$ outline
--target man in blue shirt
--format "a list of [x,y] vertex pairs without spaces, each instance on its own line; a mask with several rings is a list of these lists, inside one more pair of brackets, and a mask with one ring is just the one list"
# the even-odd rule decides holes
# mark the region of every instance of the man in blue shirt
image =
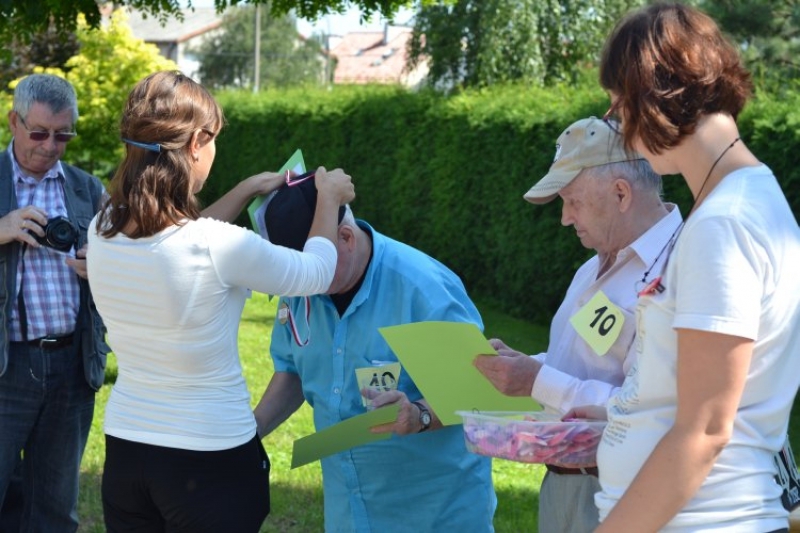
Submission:
[[[327,294],[304,298],[281,298],[270,347],[276,371],[255,411],[260,436],[268,435],[306,401],[312,406],[317,432],[366,411],[362,391],[367,384],[380,385],[382,392],[373,400],[376,407],[396,402],[400,409],[389,439],[357,447],[322,459],[325,525],[326,532],[456,531],[461,532],[491,532],[496,500],[492,482],[490,459],[467,452],[461,426],[443,427],[378,331],[381,327],[428,320],[471,322],[482,328],[482,320],[459,278],[443,264],[415,249],[378,233],[364,221],[355,221],[349,207],[340,216],[337,271]],[[310,228],[316,197],[313,180],[296,187],[284,187],[270,200],[264,217],[269,238],[274,243],[302,250]]]

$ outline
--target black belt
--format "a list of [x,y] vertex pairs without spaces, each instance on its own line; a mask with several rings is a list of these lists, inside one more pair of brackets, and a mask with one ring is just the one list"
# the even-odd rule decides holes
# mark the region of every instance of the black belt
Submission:
[[547,470],[556,474],[565,475],[590,475],[598,477],[598,469],[596,466],[581,468],[567,468],[554,465],[546,464]]
[[23,342],[13,342],[19,345],[25,344],[45,350],[53,350],[72,345],[74,334],[69,334],[62,336],[47,336]]

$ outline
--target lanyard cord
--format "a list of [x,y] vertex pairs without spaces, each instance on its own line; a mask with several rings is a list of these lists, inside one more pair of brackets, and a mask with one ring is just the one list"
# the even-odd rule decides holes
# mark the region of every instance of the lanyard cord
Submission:
[[289,324],[295,341],[298,346],[304,347],[309,343],[311,334],[309,319],[310,319],[310,299],[307,295],[304,299],[305,307],[305,321],[308,328],[308,334],[305,340],[301,340],[297,326],[290,308],[287,306]]
[[[669,250],[665,262],[665,267],[671,252],[684,225],[685,221],[682,221],[673,233],[669,240],[658,254],[653,262],[644,274],[638,285],[643,288],[639,291],[640,294],[647,293],[651,293],[654,291],[663,292],[664,288],[660,283],[661,275],[648,284],[647,278],[666,250]],[[742,138],[737,136],[720,154],[711,166],[705,178],[688,214],[687,218],[692,214],[697,206],[704,189],[714,169],[720,161],[725,155]]]

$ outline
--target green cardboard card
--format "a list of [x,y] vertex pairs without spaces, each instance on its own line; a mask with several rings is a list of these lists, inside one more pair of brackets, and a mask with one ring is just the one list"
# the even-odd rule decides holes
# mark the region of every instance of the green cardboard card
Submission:
[[541,411],[541,406],[530,397],[510,397],[501,393],[473,366],[473,361],[478,354],[497,354],[475,324],[467,323],[429,321],[379,328],[380,332],[443,424],[447,425],[462,424],[462,419],[455,411]]
[[294,441],[291,468],[302,466],[330,455],[344,451],[354,447],[389,438],[393,433],[372,434],[370,428],[395,421],[399,411],[399,405],[393,404],[373,410],[346,420],[315,433]]
[[[266,238],[266,231],[264,223],[264,214],[268,200],[275,192],[274,190],[272,194],[257,196],[248,206],[247,211],[250,218],[252,228],[263,237]],[[280,169],[278,173],[284,173],[288,170],[291,170],[298,174],[305,172],[306,169],[301,149],[297,149],[294,153]]]

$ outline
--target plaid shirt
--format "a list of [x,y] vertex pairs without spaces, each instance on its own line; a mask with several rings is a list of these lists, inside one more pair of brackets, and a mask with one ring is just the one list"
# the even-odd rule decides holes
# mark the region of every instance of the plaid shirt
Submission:
[[[80,291],[76,272],[64,262],[68,255],[75,257],[74,249],[67,254],[42,246],[37,249],[25,245],[24,255],[18,263],[16,288],[23,287],[27,327],[27,340],[35,339],[49,335],[65,335],[74,332],[79,306]],[[14,184],[19,208],[32,205],[42,208],[49,218],[67,215],[64,188],[65,180],[60,162],[53,166],[41,180],[23,174],[13,154],[13,148],[9,147],[14,169]],[[10,337],[12,341],[23,341],[19,317],[18,294],[15,294],[11,312]]]

